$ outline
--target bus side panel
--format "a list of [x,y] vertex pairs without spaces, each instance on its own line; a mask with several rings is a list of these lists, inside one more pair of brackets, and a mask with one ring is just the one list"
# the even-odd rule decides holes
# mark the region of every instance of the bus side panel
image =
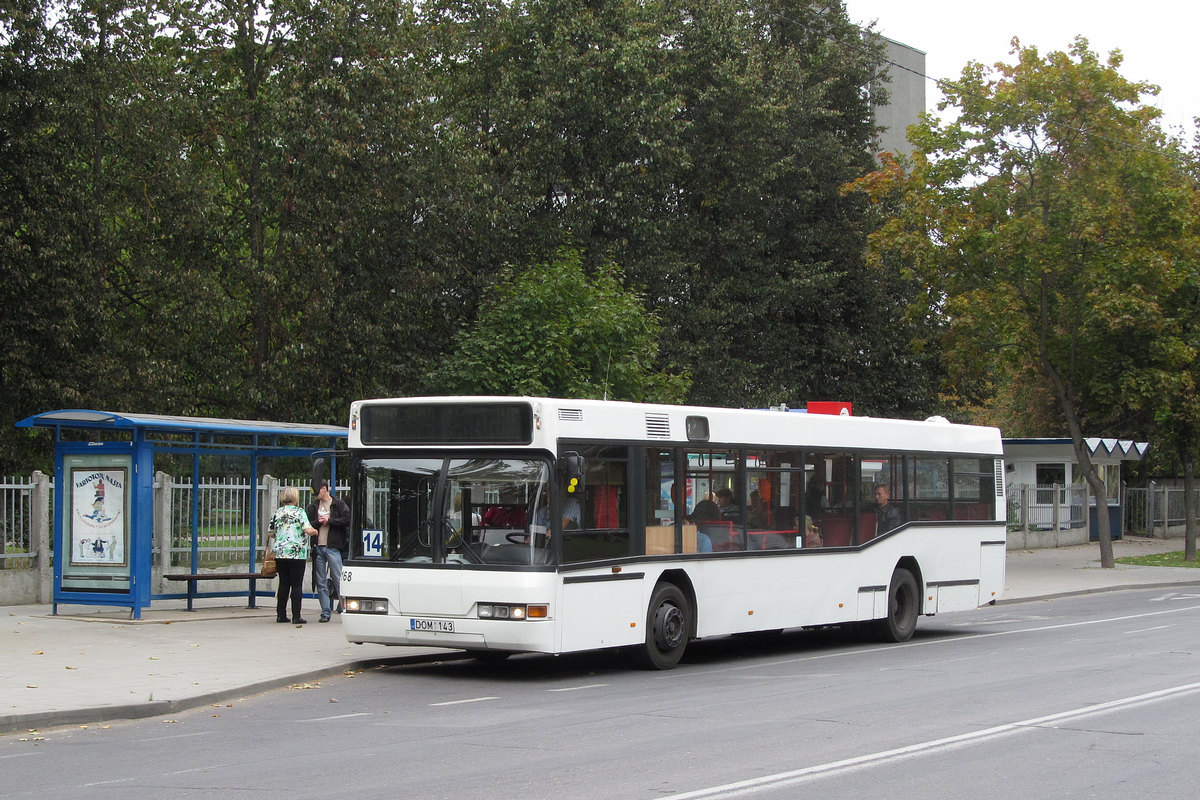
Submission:
[[856,619],[860,621],[867,621],[880,618],[886,615],[887,590],[883,588],[864,588],[859,591],[857,612]]
[[1003,526],[996,528],[911,528],[874,542],[858,551],[801,553],[773,558],[742,558],[706,559],[688,564],[687,570],[697,589],[697,634],[701,637],[756,630],[825,625],[884,618],[887,610],[887,591],[896,567],[904,557],[915,558],[925,589],[924,612],[969,610],[990,599],[987,595],[1003,584],[1003,546],[985,545],[981,541],[1003,540]]
[[980,562],[980,589],[978,601],[979,605],[983,605],[996,601],[1002,596],[1006,577],[1006,555],[1007,551],[1005,538],[1002,536],[998,539],[986,541],[981,545]]
[[701,637],[762,630],[852,621],[857,611],[857,585],[851,585],[844,571],[854,567],[853,554],[814,554],[771,558],[732,558],[701,561],[688,566],[697,594],[697,635]]
[[559,651],[564,652],[640,644],[645,639],[646,595],[645,579],[588,581],[586,576],[573,576],[562,583],[556,616],[560,633]]

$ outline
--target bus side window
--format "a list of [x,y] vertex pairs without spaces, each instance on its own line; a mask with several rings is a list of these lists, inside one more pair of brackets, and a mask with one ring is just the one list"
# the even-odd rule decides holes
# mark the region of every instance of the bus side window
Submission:
[[583,494],[579,499],[578,528],[565,527],[562,534],[563,561],[570,563],[628,556],[630,552],[630,528],[628,520],[628,447],[593,445],[577,449],[587,465]]

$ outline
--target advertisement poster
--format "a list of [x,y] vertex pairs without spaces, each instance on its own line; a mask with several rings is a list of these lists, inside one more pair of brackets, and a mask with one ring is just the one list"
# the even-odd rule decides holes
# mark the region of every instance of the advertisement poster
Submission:
[[124,566],[127,562],[127,527],[126,523],[127,495],[127,470],[123,468],[72,468],[71,475],[70,565],[93,565]]

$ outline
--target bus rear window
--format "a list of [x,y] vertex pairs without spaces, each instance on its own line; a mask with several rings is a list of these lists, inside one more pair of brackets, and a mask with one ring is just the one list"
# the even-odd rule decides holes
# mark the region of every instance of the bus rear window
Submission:
[[530,444],[532,440],[532,410],[528,403],[505,404],[442,404],[366,405],[361,409],[362,443],[373,445],[449,444]]

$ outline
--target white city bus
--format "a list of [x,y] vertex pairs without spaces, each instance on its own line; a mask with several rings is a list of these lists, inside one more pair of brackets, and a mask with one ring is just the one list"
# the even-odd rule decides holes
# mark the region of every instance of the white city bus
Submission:
[[[540,398],[486,397],[431,397],[358,401],[351,406],[349,434],[353,536],[342,577],[344,633],[350,642],[459,648],[492,658],[516,652],[561,653],[601,648],[631,648],[650,668],[674,667],[691,639],[785,628],[857,624],[885,641],[911,638],[919,615],[971,609],[996,601],[1003,587],[1005,558],[1004,490],[1001,439],[997,429],[953,424],[937,417],[923,422],[800,413]],[[877,488],[886,488],[893,511],[877,511]]]

